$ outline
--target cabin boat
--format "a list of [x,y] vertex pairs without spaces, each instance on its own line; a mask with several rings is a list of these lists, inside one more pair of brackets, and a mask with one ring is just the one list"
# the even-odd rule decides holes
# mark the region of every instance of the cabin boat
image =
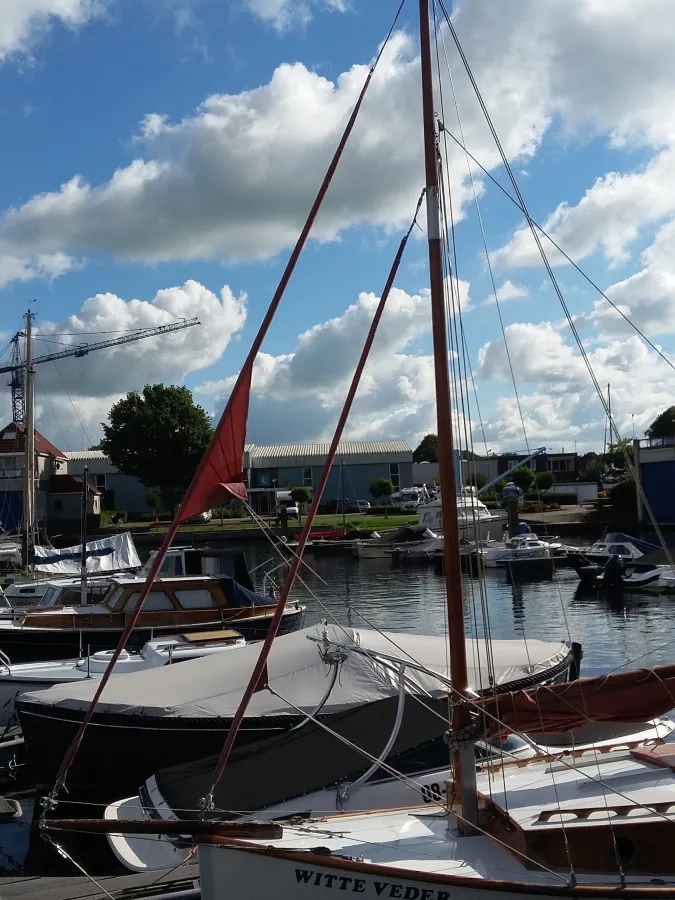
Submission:
[[662,550],[649,542],[637,539],[623,533],[609,533],[603,539],[596,542],[588,548],[568,548],[568,560],[578,573],[580,568],[592,565],[604,566],[610,559],[616,556],[625,564],[633,567],[637,570],[652,569],[655,563],[653,558],[657,553],[661,562]]
[[[419,803],[420,797],[431,809],[445,792],[445,783],[452,775],[441,750],[438,754],[438,767],[424,769],[409,763],[420,758],[418,751],[408,754],[408,766],[404,757],[391,761],[392,766],[407,776],[408,780],[393,777],[385,771],[376,771],[365,781],[352,786],[346,781],[258,809],[250,815],[259,820],[320,816],[327,810],[338,809],[341,814],[371,810],[395,809]],[[531,735],[527,738],[511,733],[503,740],[495,739],[476,742],[474,746],[478,771],[509,761],[533,759],[538,756],[561,757],[574,752],[578,757],[588,752],[636,748],[663,742],[675,729],[675,723],[668,719],[660,718],[646,722],[625,724],[595,723],[564,735]],[[178,818],[174,810],[199,809],[199,802],[205,791],[206,780],[213,771],[215,760],[210,758],[191,765],[161,770],[143,784],[137,795],[110,804],[103,815],[110,821],[133,819],[141,808],[143,819],[172,821]],[[108,834],[108,841],[117,859],[130,871],[141,872],[172,868],[183,863],[191,852],[191,846],[185,839],[156,835],[152,840],[148,835]],[[225,815],[228,808],[227,791],[219,790],[212,816]]]
[[[106,594],[98,605],[31,608],[11,619],[0,619],[0,649],[15,662],[68,659],[83,653],[114,649],[136,604],[145,579],[141,577],[120,577],[111,579]],[[235,626],[248,641],[264,638],[276,606],[276,601],[259,596],[230,577],[201,576],[164,579],[153,584],[129,640],[129,649],[139,649],[149,640],[174,634],[196,627],[203,630],[222,630],[224,626]],[[305,607],[291,601],[283,613],[282,627],[283,632],[294,630],[301,624]]]
[[[268,683],[278,694],[265,690],[255,693],[236,744],[243,752],[255,743],[251,764],[257,775],[237,776],[235,783],[248,784],[249,802],[253,803],[253,783],[261,790],[273,776],[275,790],[287,792],[296,781],[299,789],[278,799],[323,787],[357,764],[360,771],[364,757],[346,749],[306,716],[315,716],[348,734],[351,741],[367,741],[370,751],[380,756],[396,726],[398,744],[407,750],[436,740],[445,759],[443,736],[447,728],[447,659],[444,636],[405,635],[332,625],[305,629],[275,639],[268,665]],[[146,671],[111,680],[95,710],[69,776],[71,791],[86,786],[110,789],[110,800],[124,796],[157,771],[159,759],[167,766],[184,764],[219,752],[260,649],[250,645],[235,652],[192,661],[160,671]],[[51,783],[65,752],[84,717],[97,686],[90,681],[23,694],[15,703],[32,772],[37,783]],[[475,661],[470,684],[488,686],[490,694],[515,687],[568,679],[578,665],[577,650],[566,643],[516,640],[495,641],[491,660],[484,659],[476,640],[467,639],[467,655]],[[105,754],[118,760],[107,786],[102,784],[100,761]],[[425,697],[424,704],[404,700],[409,696]],[[281,741],[273,749],[266,741]],[[396,725],[399,708],[403,719]]]
[[401,547],[421,546],[437,539],[437,535],[426,526],[421,524],[419,525],[408,525],[363,541],[359,540],[353,542],[353,555],[359,559],[387,559]]
[[496,568],[515,561],[526,560],[550,560],[556,558],[563,560],[566,555],[565,549],[560,542],[549,542],[541,540],[536,534],[529,533],[517,535],[502,542],[490,542],[486,546],[477,548],[476,553],[481,557],[483,565],[487,568]]
[[[14,698],[23,692],[41,690],[57,684],[78,683],[87,679],[100,678],[106,670],[114,650],[104,650],[82,657],[65,660],[13,664],[5,654],[0,653],[0,725],[6,724],[14,710]],[[123,650],[113,669],[113,675],[127,674],[175,664],[186,660],[198,658],[245,646],[246,641],[240,633],[232,629],[225,629],[218,631],[189,632],[169,637],[149,641],[138,651]]]
[[[501,536],[503,527],[507,522],[507,513],[501,510],[491,510],[472,493],[462,493],[457,496],[457,510],[460,541],[466,542],[479,541],[487,541],[490,537]],[[442,499],[440,491],[438,496],[433,500],[419,505],[417,509],[420,524],[437,533],[443,531],[442,516]]]

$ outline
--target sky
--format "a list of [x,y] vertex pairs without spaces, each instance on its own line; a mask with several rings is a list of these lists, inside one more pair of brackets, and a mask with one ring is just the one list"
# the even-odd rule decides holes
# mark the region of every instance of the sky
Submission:
[[[0,360],[29,307],[36,317],[36,355],[196,316],[201,325],[166,336],[37,367],[36,427],[63,450],[81,449],[99,441],[110,406],[127,392],[155,382],[186,384],[210,415],[218,416],[248,351],[373,59],[390,27],[400,0],[4,0],[0,5],[0,292]],[[675,357],[675,6],[668,0],[462,0],[452,7],[453,23],[531,214],[666,357]],[[424,186],[417,4],[408,0],[378,65],[349,146],[255,367],[247,439],[260,445],[329,439],[396,250]],[[602,450],[605,412],[523,215],[450,140],[442,164],[455,224],[455,293],[459,297],[466,364],[454,415],[461,441],[479,452],[532,448]],[[436,428],[424,212],[404,256],[347,428],[352,440],[406,439],[413,445]],[[599,385],[611,384],[612,412],[621,436],[639,436],[660,411],[673,403],[674,371],[544,239],[564,300]],[[435,39],[437,107],[445,125],[499,183],[513,189],[446,26],[439,21]],[[2,384],[0,419],[11,417],[10,390]]]

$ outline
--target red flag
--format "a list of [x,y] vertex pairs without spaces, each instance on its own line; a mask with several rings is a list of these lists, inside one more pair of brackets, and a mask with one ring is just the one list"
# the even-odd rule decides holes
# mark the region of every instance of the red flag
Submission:
[[236,498],[245,500],[247,496],[243,467],[245,441],[252,373],[252,361],[246,364],[242,370],[201,463],[196,472],[179,511],[179,522],[185,520]]

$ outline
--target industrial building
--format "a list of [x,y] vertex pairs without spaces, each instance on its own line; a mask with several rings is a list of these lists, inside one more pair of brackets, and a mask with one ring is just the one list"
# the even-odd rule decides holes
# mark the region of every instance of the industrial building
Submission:
[[[375,501],[368,488],[376,478],[391,479],[396,490],[411,487],[413,483],[413,450],[406,441],[341,442],[322,499],[322,503],[337,499]],[[312,490],[318,485],[329,450],[329,443],[315,443],[269,446],[246,445],[245,461],[251,505],[260,513],[271,512],[275,506],[275,491],[304,485]]]

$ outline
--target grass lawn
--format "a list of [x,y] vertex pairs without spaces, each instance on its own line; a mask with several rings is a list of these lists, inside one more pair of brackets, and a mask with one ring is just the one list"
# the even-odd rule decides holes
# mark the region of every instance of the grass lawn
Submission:
[[[352,514],[346,516],[346,522],[355,528],[366,530],[381,530],[400,527],[407,524],[417,524],[419,518],[416,514],[391,514],[387,517]],[[181,534],[249,530],[259,529],[258,523],[253,523],[248,519],[225,519],[221,525],[220,520],[215,520],[208,524],[182,525],[179,530]],[[146,521],[126,522],[123,529],[142,532],[165,533],[168,528],[168,522],[153,523]],[[314,525],[337,529],[342,527],[342,515],[318,515]],[[100,531],[116,532],[119,527],[114,525],[102,525]],[[288,523],[291,528],[300,528],[300,523],[292,520]],[[264,520],[273,526],[273,520],[267,519]]]

